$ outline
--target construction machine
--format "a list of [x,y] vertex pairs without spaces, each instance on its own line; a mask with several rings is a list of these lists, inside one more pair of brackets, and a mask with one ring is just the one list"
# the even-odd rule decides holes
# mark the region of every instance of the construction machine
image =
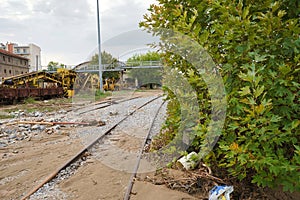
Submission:
[[109,78],[111,79],[105,79],[104,82],[103,86],[103,90],[108,91],[112,91],[119,90],[120,87],[118,83],[117,85],[114,78]]
[[65,97],[70,97],[74,95],[73,87],[76,77],[76,72],[71,70],[63,69],[57,69],[56,73],[51,73],[43,71],[40,71],[22,74],[10,77],[4,78],[0,87],[4,95],[4,91],[10,95],[5,95],[0,96],[1,99],[6,99],[15,100],[23,98],[27,98],[32,96],[35,97],[47,97],[60,96],[62,92]]

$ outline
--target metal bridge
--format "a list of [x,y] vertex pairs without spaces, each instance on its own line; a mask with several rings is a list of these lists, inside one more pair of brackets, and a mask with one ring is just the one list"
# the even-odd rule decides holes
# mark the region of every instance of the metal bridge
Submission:
[[[160,61],[140,61],[126,62],[126,63],[118,61],[118,62],[113,63],[109,64],[102,64],[103,70],[101,71],[123,71],[127,69],[141,69],[158,68],[162,68],[163,66],[162,62]],[[78,66],[73,69],[73,70],[77,72],[90,73],[95,72],[99,72],[99,65],[90,65],[89,64],[82,66]]]

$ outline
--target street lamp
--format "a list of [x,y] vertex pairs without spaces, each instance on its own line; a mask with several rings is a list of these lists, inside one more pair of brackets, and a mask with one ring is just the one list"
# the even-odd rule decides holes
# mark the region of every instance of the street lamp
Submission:
[[100,27],[100,22],[99,5],[99,0],[97,0],[97,14],[98,30],[98,56],[99,72],[99,83],[101,93],[103,90],[102,71],[102,66],[101,61],[102,63],[101,56],[101,44]]

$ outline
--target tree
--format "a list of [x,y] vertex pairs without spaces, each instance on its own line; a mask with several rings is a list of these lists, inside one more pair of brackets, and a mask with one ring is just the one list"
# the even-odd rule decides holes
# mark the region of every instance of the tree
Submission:
[[[101,54],[101,63],[108,69],[115,69],[113,68],[117,67],[118,61],[117,59],[113,57],[110,53],[108,53],[105,51],[104,50]],[[114,78],[116,80],[120,79],[119,78],[119,72],[115,72],[105,71],[103,73],[103,77],[104,79],[109,78]],[[95,54],[91,59],[91,65],[98,65],[98,54]]]
[[58,62],[50,61],[47,66],[48,71],[55,71],[59,68],[65,68],[65,65],[61,63],[59,64]]
[[[227,114],[222,136],[212,153],[206,157],[206,162],[228,169],[230,173],[241,179],[251,177],[253,183],[263,186],[283,186],[285,190],[300,190],[299,180],[300,174],[300,134],[299,130],[300,122],[299,118],[300,108],[299,104],[300,94],[300,36],[299,19],[300,13],[299,0],[285,0],[281,1],[269,0],[264,1],[244,0],[235,1],[221,0],[158,0],[159,5],[151,5],[149,9],[150,14],[144,16],[144,21],[140,23],[141,26],[157,35],[156,28],[165,28],[175,30],[189,36],[205,48],[220,69],[218,71],[222,76],[227,94]],[[198,98],[201,103],[200,114],[201,123],[194,127],[197,131],[197,136],[193,143],[193,150],[199,150],[210,120],[210,104],[209,95],[202,77],[187,63],[180,57],[171,52],[166,51],[164,57],[170,66],[177,67],[193,86],[197,92]],[[169,108],[168,122],[180,117],[174,112],[180,109],[179,105],[173,104],[177,106]],[[169,122],[169,130],[176,131],[179,125]],[[158,46],[164,51],[168,44],[162,43]],[[169,94],[171,101],[176,98]]]
[[[161,69],[155,68],[140,68],[134,69],[134,68],[129,70],[129,76],[133,78],[138,80],[140,86],[149,84],[152,89],[154,83],[155,84],[161,85],[161,78],[162,74],[161,73]],[[138,55],[134,55],[126,61],[128,62],[126,63],[130,63],[130,65],[137,66],[144,61],[160,61],[161,56],[159,53],[155,52],[147,52],[149,53]]]

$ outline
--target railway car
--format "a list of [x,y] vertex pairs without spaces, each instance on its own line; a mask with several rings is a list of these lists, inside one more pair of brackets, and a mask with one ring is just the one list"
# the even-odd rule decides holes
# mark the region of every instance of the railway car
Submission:
[[35,98],[44,99],[48,99],[56,97],[63,97],[64,95],[64,90],[62,87],[48,88],[9,88],[1,87],[0,90],[0,102],[5,103],[14,103],[30,97]]
[[0,102],[15,102],[30,97],[43,99],[47,99],[55,97],[61,97],[65,96],[67,97],[71,97],[73,93],[73,85],[75,81],[77,75],[75,71],[64,69],[57,69],[57,73],[50,73],[42,71],[33,72],[25,74],[15,75],[17,76],[9,77],[5,78],[3,82],[0,86]]

